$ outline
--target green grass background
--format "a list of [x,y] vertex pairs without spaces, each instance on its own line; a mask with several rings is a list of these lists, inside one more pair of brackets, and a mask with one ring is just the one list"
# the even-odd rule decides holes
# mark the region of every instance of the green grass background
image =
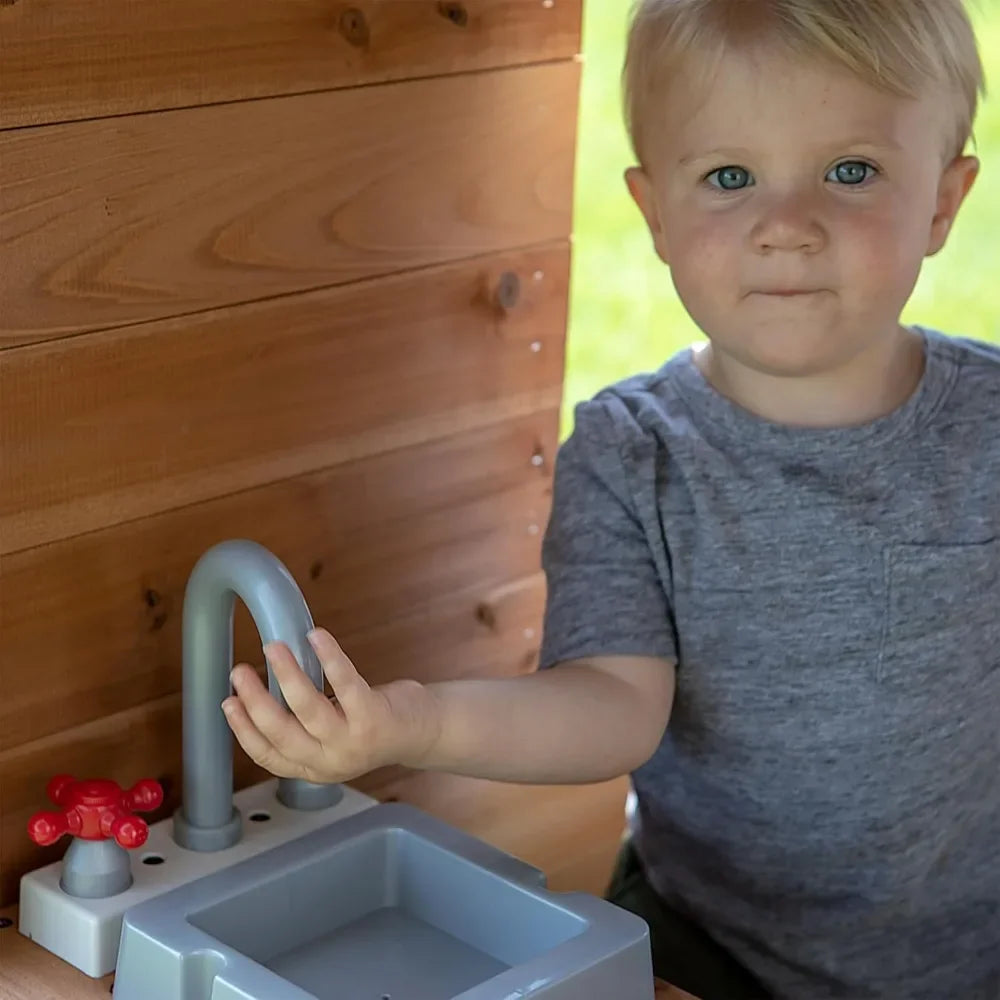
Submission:
[[[562,424],[564,433],[571,427],[573,406],[606,385],[628,375],[656,368],[679,348],[702,338],[674,293],[668,270],[655,256],[644,224],[625,187],[622,172],[632,162],[621,117],[619,78],[628,6],[627,0],[590,0],[585,4],[584,59],[575,192],[574,242],[567,366]],[[1000,342],[1000,271],[995,240],[1000,228],[1000,0],[979,0],[973,11],[990,86],[995,81],[997,92],[988,96],[976,125],[976,150],[983,163],[982,171],[943,253],[926,261],[918,287],[903,316],[904,322],[920,322],[952,333]]]

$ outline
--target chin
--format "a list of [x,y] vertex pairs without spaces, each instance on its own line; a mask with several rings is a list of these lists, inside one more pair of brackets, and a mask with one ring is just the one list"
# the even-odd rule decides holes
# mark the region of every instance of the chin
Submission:
[[719,348],[744,367],[773,377],[798,378],[818,375],[840,367],[850,361],[851,351],[845,351],[844,339],[829,332],[816,332],[804,335],[800,326],[786,329],[771,326],[755,335],[717,338],[716,343]]

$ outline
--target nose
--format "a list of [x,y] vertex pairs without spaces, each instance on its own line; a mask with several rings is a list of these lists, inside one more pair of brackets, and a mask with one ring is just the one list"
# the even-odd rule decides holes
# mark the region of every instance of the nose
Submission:
[[768,202],[753,227],[751,238],[755,249],[762,254],[774,251],[785,251],[807,253],[816,253],[826,245],[827,233],[820,219],[814,199],[806,195],[794,194],[775,197]]

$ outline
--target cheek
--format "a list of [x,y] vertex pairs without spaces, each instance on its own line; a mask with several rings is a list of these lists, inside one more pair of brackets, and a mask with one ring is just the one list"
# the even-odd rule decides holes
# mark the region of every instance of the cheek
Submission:
[[720,292],[727,284],[738,283],[740,249],[744,239],[736,218],[722,214],[691,216],[677,218],[668,235],[668,245],[674,282],[682,298],[707,296],[714,300],[718,300]]
[[841,272],[854,287],[879,289],[892,296],[911,291],[927,246],[927,222],[905,204],[889,203],[877,211],[866,212],[846,217],[838,228],[837,245]]

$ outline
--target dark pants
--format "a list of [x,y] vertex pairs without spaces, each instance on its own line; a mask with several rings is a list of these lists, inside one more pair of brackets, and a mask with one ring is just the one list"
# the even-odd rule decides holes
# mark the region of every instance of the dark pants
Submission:
[[769,995],[748,971],[698,926],[668,907],[648,882],[637,854],[630,840],[623,842],[606,896],[609,901],[643,918],[649,926],[654,974],[672,985],[685,990],[702,1000],[769,1000]]

